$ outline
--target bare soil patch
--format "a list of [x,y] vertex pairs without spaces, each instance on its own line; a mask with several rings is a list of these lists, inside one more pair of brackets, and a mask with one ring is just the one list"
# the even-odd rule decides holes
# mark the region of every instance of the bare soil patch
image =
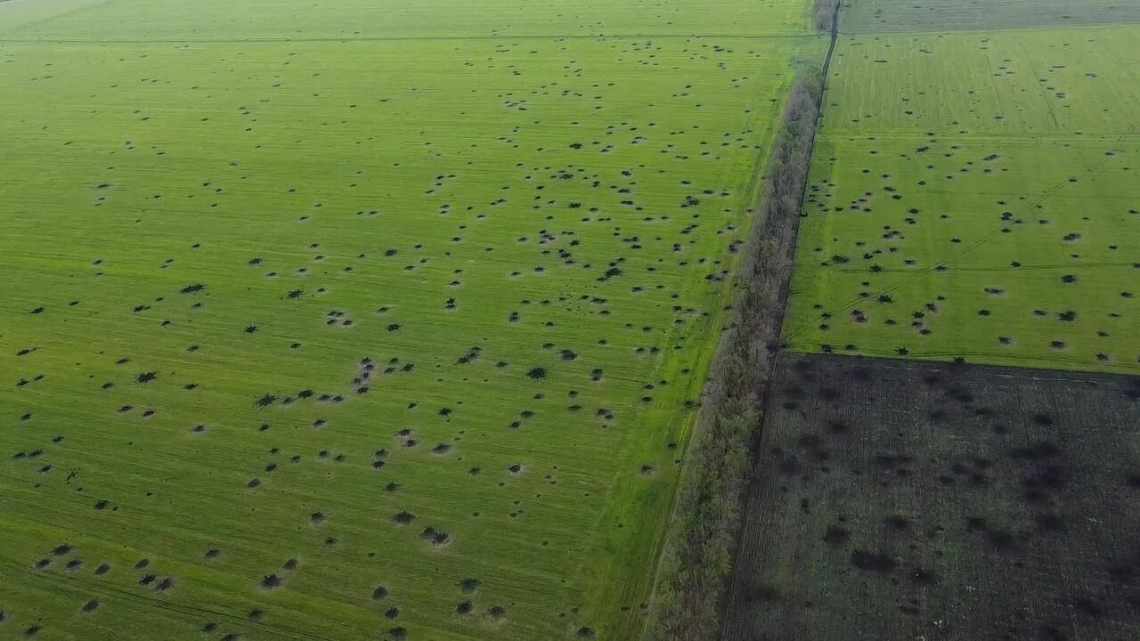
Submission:
[[1140,378],[1121,376],[785,353],[778,359],[771,400],[755,458],[756,464],[723,634],[725,640],[835,641],[917,639],[1026,640],[1133,639],[1140,628],[1140,444]]

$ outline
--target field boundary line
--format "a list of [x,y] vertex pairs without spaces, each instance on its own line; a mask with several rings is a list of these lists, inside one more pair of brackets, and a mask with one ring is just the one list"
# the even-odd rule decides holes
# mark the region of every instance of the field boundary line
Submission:
[[[851,352],[834,349],[830,352],[789,347],[788,352],[806,356],[819,355],[894,361],[900,363],[916,362],[920,363],[998,368],[1007,371],[1007,376],[1014,376],[1014,371],[1023,371],[1027,373],[1067,373],[1073,377],[1063,379],[1072,382],[1090,382],[1076,376],[1111,376],[1140,378],[1140,366],[1134,366],[1126,362],[1114,361],[1122,365],[1115,367],[1102,366],[1090,369],[1088,361],[1051,356],[1049,358],[1003,354],[993,351],[911,351],[905,356],[886,350]],[[988,360],[970,360],[975,357]]]
[[742,40],[799,39],[815,38],[816,34],[808,32],[773,32],[765,34],[698,33],[688,34],[535,34],[510,36],[498,35],[454,35],[323,37],[291,38],[263,38],[193,39],[79,39],[25,38],[0,38],[0,44],[66,44],[121,45],[172,44],[180,45],[205,44],[236,44],[333,43],[367,42],[442,41],[501,41],[524,40],[609,40],[678,39],[709,39],[713,38]]
[[816,129],[820,123],[826,74],[835,48],[839,2],[822,0],[816,7],[816,27],[830,34],[830,46],[821,67],[800,70],[791,88],[766,164],[743,261],[733,283],[740,289],[710,369],[698,416],[685,456],[663,550],[655,575],[650,613],[642,637],[648,641],[710,641],[721,636],[742,524],[742,507],[751,476],[754,450],[762,422],[770,381],[780,350],[780,335],[790,293],[796,241],[809,172]]
[[905,357],[871,354],[826,353],[793,349],[787,349],[784,354],[806,357],[823,357],[856,361],[873,361],[878,365],[888,366],[894,369],[904,369],[925,366],[941,366],[954,368],[980,370],[989,370],[989,375],[1004,379],[1020,379],[1036,381],[1059,381],[1076,384],[1100,385],[1113,384],[1115,389],[1126,390],[1140,380],[1140,374],[1116,371],[1094,370],[1071,370],[1055,367],[1044,367],[975,362],[958,363],[937,358]]

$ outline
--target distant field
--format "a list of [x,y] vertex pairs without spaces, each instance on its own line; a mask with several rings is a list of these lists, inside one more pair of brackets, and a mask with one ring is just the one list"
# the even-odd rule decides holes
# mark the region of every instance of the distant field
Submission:
[[977,31],[1055,26],[1060,27],[1083,25],[1134,22],[1140,22],[1140,4],[1131,0],[847,0],[842,9],[841,30],[845,33],[972,30]]
[[148,0],[13,0],[13,14],[0,23],[0,31],[6,39],[60,40],[267,40],[456,38],[638,36],[654,37],[700,35],[741,36],[764,35],[802,36],[808,28],[808,3],[788,0],[711,0],[704,2],[685,0],[549,0],[540,3],[527,0],[422,0],[410,3],[391,0],[247,0],[239,3],[226,0]]
[[823,41],[805,32],[807,11],[799,2],[638,3],[489,3],[334,3],[284,2],[14,2],[0,4],[0,136],[4,140],[0,248],[0,444],[0,638],[75,639],[403,639],[631,639],[638,630],[694,409],[716,341],[760,168],[798,56],[818,56]]
[[922,358],[1140,373],[1140,162],[1140,81],[1137,48],[1140,26],[1089,29],[844,37],[837,48],[799,241],[787,335],[794,349]]

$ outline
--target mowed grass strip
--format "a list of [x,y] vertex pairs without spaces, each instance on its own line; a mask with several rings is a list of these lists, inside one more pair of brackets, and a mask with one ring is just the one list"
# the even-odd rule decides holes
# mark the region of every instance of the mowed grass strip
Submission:
[[[820,41],[803,39],[474,38],[282,43],[0,43],[0,98],[7,178],[0,187],[2,215],[0,369],[12,375],[0,393],[0,492],[5,496],[0,524],[0,633],[55,639],[186,637],[202,632],[217,639],[483,639],[632,638],[639,629],[678,467],[721,321],[759,171],[791,77],[791,59]],[[97,39],[134,38],[117,2],[22,27],[61,40],[92,38],[85,25],[104,25]],[[205,39],[245,39],[251,14],[210,5],[201,17]],[[157,23],[176,23],[181,4],[135,5]],[[294,3],[293,29],[307,15]]]
[[1130,63],[1138,27],[844,38],[837,51],[800,235],[787,338],[795,349],[1087,370],[1134,372],[1140,370],[1140,338],[1135,331],[1140,313],[1140,189],[1134,175],[1140,170],[1140,139],[1132,128],[1140,101],[1140,85]]

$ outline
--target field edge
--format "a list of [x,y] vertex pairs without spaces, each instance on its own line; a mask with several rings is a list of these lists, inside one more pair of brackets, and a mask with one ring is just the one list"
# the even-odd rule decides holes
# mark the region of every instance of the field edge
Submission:
[[799,216],[821,104],[825,74],[836,37],[834,13],[831,21],[818,22],[831,30],[831,45],[821,68],[806,66],[796,72],[766,168],[742,265],[733,286],[738,292],[712,363],[676,493],[654,583],[650,612],[642,638],[655,641],[713,638],[718,634],[740,526],[741,502],[751,467],[751,448],[755,427],[759,422],[768,375],[774,362],[789,291]]

